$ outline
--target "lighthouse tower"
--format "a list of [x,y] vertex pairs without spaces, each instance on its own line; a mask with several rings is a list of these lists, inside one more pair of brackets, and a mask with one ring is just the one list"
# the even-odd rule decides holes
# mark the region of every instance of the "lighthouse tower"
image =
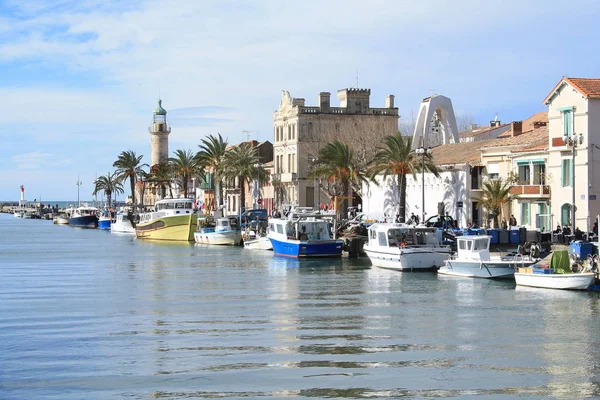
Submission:
[[159,98],[157,107],[153,113],[153,123],[151,128],[148,129],[151,136],[151,167],[162,162],[166,162],[169,156],[168,145],[168,136],[172,130],[167,125],[166,117],[167,111],[162,106],[162,102]]

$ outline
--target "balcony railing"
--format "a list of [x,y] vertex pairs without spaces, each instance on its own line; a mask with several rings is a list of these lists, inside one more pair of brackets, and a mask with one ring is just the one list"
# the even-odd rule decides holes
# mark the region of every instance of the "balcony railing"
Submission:
[[515,185],[510,188],[510,193],[516,195],[535,196],[546,197],[550,197],[550,186],[546,185]]

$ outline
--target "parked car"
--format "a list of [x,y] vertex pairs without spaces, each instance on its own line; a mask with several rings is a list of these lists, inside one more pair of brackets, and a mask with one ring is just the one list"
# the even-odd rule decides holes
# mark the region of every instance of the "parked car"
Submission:
[[451,216],[447,215],[435,215],[425,220],[425,225],[428,227],[453,227],[454,225],[454,220]]
[[348,221],[348,224],[352,225],[356,225],[361,224],[367,227],[376,222],[383,220],[383,215],[380,215],[376,213],[358,213],[356,216]]
[[241,228],[245,228],[247,224],[253,221],[262,220],[268,220],[268,211],[265,209],[251,209],[241,214],[240,219],[240,224]]

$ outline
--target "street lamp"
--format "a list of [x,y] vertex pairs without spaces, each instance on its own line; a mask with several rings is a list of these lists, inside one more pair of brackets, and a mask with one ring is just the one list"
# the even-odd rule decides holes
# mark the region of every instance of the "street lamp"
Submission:
[[571,176],[572,194],[571,217],[571,234],[574,235],[575,233],[575,203],[576,199],[575,184],[575,164],[576,148],[583,144],[584,138],[581,132],[577,138],[577,134],[573,134],[573,137],[566,134],[563,136],[563,140],[566,146],[572,148],[572,157]]
[[[319,184],[317,184],[317,178],[315,175],[313,178],[313,189],[314,187],[313,196],[313,207],[316,207],[316,211],[320,210],[320,177],[319,180]],[[313,170],[317,162],[317,158],[313,156],[310,156],[309,159],[312,165],[311,166]]]
[[196,180],[196,177],[192,177],[193,189],[193,198],[195,201],[196,197],[196,188],[195,184]]
[[256,171],[257,177],[255,178],[257,178],[254,185],[254,191],[253,195],[254,203],[254,207],[252,207],[256,209],[259,208],[258,205],[258,200],[260,197],[260,168],[263,167],[263,164],[258,163],[253,165]]
[[76,184],[78,188],[77,192],[78,206],[79,208],[80,204],[80,199],[79,188],[82,184],[82,181],[80,181],[79,176],[79,174],[77,178]]
[[425,159],[426,155],[428,156],[432,154],[432,150],[430,147],[424,148],[426,147],[420,147],[415,150],[416,154],[417,154],[421,155],[422,161],[421,165],[422,169],[422,217],[421,222],[424,223],[425,221],[425,212],[424,208],[425,202]]

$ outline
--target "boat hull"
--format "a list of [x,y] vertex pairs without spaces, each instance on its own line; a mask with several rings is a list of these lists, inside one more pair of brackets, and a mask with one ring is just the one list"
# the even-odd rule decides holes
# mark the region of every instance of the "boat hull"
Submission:
[[533,260],[529,261],[517,262],[503,261],[471,261],[447,260],[446,265],[438,270],[438,274],[475,278],[498,279],[513,279],[516,267],[527,267],[535,263]]
[[560,274],[547,274],[525,273],[515,273],[515,280],[517,285],[542,288],[572,290],[586,290],[595,280],[595,273],[582,273]]
[[398,252],[387,252],[371,248],[368,245],[363,247],[373,266],[381,268],[403,271],[433,271],[443,266],[445,261],[449,259],[451,255],[451,249],[440,249],[436,252],[433,248],[427,249],[420,249],[398,250]]
[[94,215],[83,215],[85,216],[70,217],[69,220],[69,225],[71,226],[85,228],[97,228],[98,224],[98,217]]
[[343,249],[343,241],[341,240],[304,241],[289,239],[291,240],[284,241],[274,238],[269,238],[272,244],[275,255],[295,258],[316,257],[340,257]]
[[260,238],[250,239],[244,240],[244,246],[246,249],[265,250],[273,250],[273,246],[270,240],[266,237],[258,237]]
[[135,228],[135,234],[138,239],[158,240],[167,241],[185,241],[189,242],[194,240],[194,232],[196,228],[197,218],[197,214],[181,214],[183,215],[166,216],[144,223],[138,223]]
[[241,241],[241,232],[237,231],[229,231],[227,232],[194,232],[194,239],[196,243],[211,245],[239,245]]
[[100,219],[98,222],[98,229],[102,229],[109,230],[111,229],[111,220],[109,219]]

